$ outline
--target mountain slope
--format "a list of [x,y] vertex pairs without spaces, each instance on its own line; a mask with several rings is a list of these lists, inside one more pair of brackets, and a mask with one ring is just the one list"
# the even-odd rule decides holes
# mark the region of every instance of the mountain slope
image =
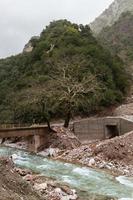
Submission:
[[115,0],[109,7],[109,8],[104,11],[100,16],[95,19],[95,21],[90,24],[90,26],[92,30],[95,34],[97,34],[105,27],[113,25],[119,18],[120,17],[122,13],[129,11],[129,12],[133,12],[133,1],[131,0]]
[[132,55],[133,49],[133,14],[129,13],[131,12],[126,12],[125,14],[124,12],[115,24],[109,27],[104,28],[98,36],[98,37],[103,45],[107,47],[113,54],[117,54],[124,62],[126,65],[131,66],[133,65],[133,53]]
[[1,117],[0,119],[1,123],[22,123],[43,122],[48,120],[48,118],[63,117],[69,111],[74,115],[79,113],[86,114],[100,106],[105,106],[113,104],[122,100],[128,89],[129,84],[127,75],[121,60],[114,56],[111,56],[109,52],[102,47],[92,35],[90,28],[87,26],[73,24],[65,19],[53,22],[43,30],[39,38],[33,37],[30,41],[31,50],[27,53],[27,52],[6,59],[0,60],[0,113]]

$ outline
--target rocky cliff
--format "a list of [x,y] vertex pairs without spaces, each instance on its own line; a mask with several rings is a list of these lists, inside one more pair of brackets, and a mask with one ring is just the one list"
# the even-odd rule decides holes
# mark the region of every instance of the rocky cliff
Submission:
[[95,21],[90,24],[90,26],[92,30],[95,34],[98,34],[104,27],[113,25],[119,18],[120,17],[122,13],[129,11],[129,12],[133,12],[133,0],[115,0],[109,7],[109,8],[104,11],[99,17],[95,19]]
[[129,12],[125,13],[123,13],[119,19],[113,25],[109,27],[103,28],[101,32],[99,33],[98,38],[101,42],[103,46],[107,47],[113,54],[117,54],[124,62],[127,65],[133,65],[133,58],[132,54],[133,50],[133,14],[132,14]]
[[39,38],[38,36],[33,36],[28,43],[24,46],[23,53],[27,53],[32,52],[33,48],[34,48],[33,41],[36,40],[36,41],[40,39]]

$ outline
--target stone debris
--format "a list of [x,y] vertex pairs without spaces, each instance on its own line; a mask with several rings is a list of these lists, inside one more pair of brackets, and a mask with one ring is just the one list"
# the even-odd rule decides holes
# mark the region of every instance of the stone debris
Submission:
[[90,167],[95,165],[95,159],[94,158],[90,158],[88,165],[90,166]]
[[33,176],[30,174],[28,174],[26,175],[22,178],[28,182],[32,182],[33,180]]
[[76,200],[78,198],[75,190],[71,190],[71,194],[68,194],[65,192],[60,188],[56,188],[56,189],[52,191],[50,195],[51,199],[52,200],[53,197],[55,199],[56,198],[60,200]]
[[124,164],[124,163],[128,165],[130,164],[133,165],[133,135],[133,131],[132,131],[128,133],[119,137],[111,138],[113,139],[103,141],[96,145],[95,151],[93,152],[97,155],[100,155],[106,159],[114,161],[116,161],[120,162]]
[[63,186],[58,183],[54,180],[49,179],[41,175],[37,174],[37,175],[26,169],[22,169],[12,166],[12,162],[8,159],[2,158],[1,156],[0,161],[0,172],[1,170],[0,177],[0,200],[21,200],[19,199],[26,200],[77,200],[78,198],[75,190],[71,189],[67,186]]
[[34,185],[34,189],[42,193],[43,191],[47,189],[48,185],[47,187],[47,183],[43,183],[39,184],[35,183]]
[[20,175],[23,176],[31,175],[33,173],[31,171],[27,169],[23,169],[15,167],[14,170],[16,172]]
[[12,163],[9,159],[3,158],[1,156],[0,161],[0,196],[0,200],[21,200],[19,199],[26,200],[43,200],[39,194],[33,190],[33,188],[25,181],[22,178],[16,171],[18,171],[23,177],[23,173],[20,172],[20,170],[14,169],[12,165]]
[[48,142],[49,141],[47,146],[51,148],[57,148],[61,150],[68,150],[76,148],[80,146],[81,144],[79,140],[70,129],[66,129],[66,128],[59,126],[55,126],[57,127],[53,127],[54,133],[53,131],[50,135],[49,133],[49,138]]
[[33,175],[32,182],[31,182],[35,191],[37,191],[40,195],[41,196],[45,199],[50,200],[74,200],[78,199],[78,197],[76,193],[76,190],[72,189],[71,189],[67,186],[63,186],[58,184],[56,181],[52,180],[48,180],[44,177],[36,176]]
[[55,157],[59,154],[60,150],[59,148],[52,148],[50,147],[36,154],[39,155],[46,157]]
[[[14,142],[13,143],[13,139],[6,139],[4,143],[4,145],[15,148],[20,149],[27,149],[28,147],[28,141],[24,138],[20,139],[18,140],[20,141]],[[0,142],[1,144],[1,140]]]
[[90,144],[86,145],[82,145],[79,147],[75,149],[66,151],[61,155],[56,158],[59,159],[70,162],[75,163],[77,163],[90,167],[103,169],[111,171],[113,173],[122,175],[133,176],[133,131],[122,136],[111,139]]
[[113,115],[118,116],[125,116],[123,115],[129,116],[127,115],[132,116],[133,114],[133,103],[129,103],[131,104],[125,104],[120,106],[114,111]]
[[51,180],[41,175],[38,175],[34,174],[30,171],[26,169],[17,168],[15,167],[13,171],[19,174],[19,175],[23,177],[23,179],[32,185],[34,190],[43,198],[41,199],[52,200],[74,200],[78,199],[78,197],[76,193],[76,190],[72,189],[71,189],[67,186],[60,185],[59,183],[54,180]]
[[126,99],[126,100],[125,104],[123,104],[118,107],[114,110],[113,115],[118,116],[126,116],[127,118],[131,118],[133,121],[133,95],[129,97]]

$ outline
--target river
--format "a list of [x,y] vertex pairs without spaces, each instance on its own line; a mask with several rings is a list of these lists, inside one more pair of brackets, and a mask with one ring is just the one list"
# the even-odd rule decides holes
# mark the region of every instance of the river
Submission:
[[8,157],[16,153],[17,157],[14,162],[17,166],[27,168],[32,170],[37,173],[40,173],[47,177],[56,179],[58,182],[67,184],[71,187],[76,189],[79,193],[80,197],[85,200],[89,199],[90,195],[95,195],[110,196],[123,200],[133,200],[133,178],[123,177],[115,177],[103,171],[99,170],[94,170],[86,167],[82,167],[74,164],[65,163],[60,161],[57,161],[41,157],[34,154],[31,154],[22,150],[15,149],[13,148],[0,146],[0,156]]

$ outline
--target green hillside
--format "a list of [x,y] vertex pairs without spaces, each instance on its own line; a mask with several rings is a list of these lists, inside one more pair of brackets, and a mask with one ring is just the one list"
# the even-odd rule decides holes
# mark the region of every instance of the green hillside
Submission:
[[56,117],[65,118],[65,125],[67,126],[71,117],[77,114],[88,114],[92,111],[99,109],[102,106],[108,106],[121,101],[128,90],[129,85],[128,76],[124,69],[122,61],[114,56],[112,57],[109,52],[102,47],[92,35],[90,28],[87,26],[73,24],[65,20],[61,20],[53,22],[43,30],[39,38],[32,38],[30,42],[34,49],[28,53],[24,53],[4,59],[0,60],[0,119],[1,123],[21,123],[44,122]]

